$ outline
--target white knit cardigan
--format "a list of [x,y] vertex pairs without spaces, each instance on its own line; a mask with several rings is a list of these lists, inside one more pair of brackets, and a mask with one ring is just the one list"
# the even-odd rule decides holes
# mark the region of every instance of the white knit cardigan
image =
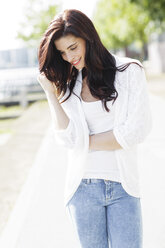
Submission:
[[[137,145],[142,142],[149,133],[152,126],[152,121],[147,86],[144,69],[136,64],[131,64],[125,71],[116,73],[115,86],[118,93],[118,97],[114,104],[115,108],[115,116],[113,133],[117,141],[123,149],[114,150],[117,161],[122,185],[127,192],[129,194],[135,197],[141,197],[140,191],[138,165],[137,156]],[[70,119],[68,126],[65,130],[55,130],[53,127],[53,132],[55,133],[55,137],[59,144],[67,147],[68,153],[68,158],[66,182],[65,187],[64,202],[65,207],[77,189],[83,177],[84,171],[86,165],[85,161],[87,156],[89,144],[89,132],[82,106],[81,101],[78,97],[72,94],[70,98],[65,102],[61,104],[61,105]],[[82,85],[82,71],[79,71],[74,89],[75,93],[80,96]],[[123,58],[115,56],[117,66],[133,61],[141,64],[138,60],[134,60],[129,58]],[[68,94],[68,90],[65,95],[61,100],[65,99]]]

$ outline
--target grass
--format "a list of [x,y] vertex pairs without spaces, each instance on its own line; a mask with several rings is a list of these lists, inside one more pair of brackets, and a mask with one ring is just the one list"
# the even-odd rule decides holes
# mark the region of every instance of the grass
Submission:
[[[0,106],[0,135],[3,134],[14,133],[14,124],[15,120],[21,116],[33,103],[29,103],[27,107],[25,109],[19,105],[7,106]],[[47,100],[41,100],[37,102],[39,103],[39,105],[41,108],[45,106],[47,104]]]
[[0,135],[3,134],[12,134],[14,131],[14,123],[16,119],[20,117],[25,110],[19,105],[14,105],[12,106],[0,106]]
[[19,111],[24,109],[22,107],[18,105],[13,105],[15,106],[0,106],[0,113],[2,113],[6,112],[4,113],[9,112],[14,112]]
[[0,136],[1,134],[12,133],[12,130],[10,129],[0,129]]

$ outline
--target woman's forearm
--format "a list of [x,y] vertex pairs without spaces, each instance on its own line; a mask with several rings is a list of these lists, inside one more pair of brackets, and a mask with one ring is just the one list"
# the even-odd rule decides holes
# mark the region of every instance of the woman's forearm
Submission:
[[52,119],[53,123],[53,126],[58,130],[62,129],[66,129],[69,123],[69,119],[65,112],[61,106],[55,94],[56,93],[50,92],[46,92],[46,94],[49,106]]
[[58,130],[62,129],[66,129],[69,123],[69,119],[65,112],[61,106],[56,96],[56,87],[54,83],[48,80],[43,72],[42,73],[38,75],[37,79],[44,91],[46,95],[48,102],[52,119],[53,124],[54,128]]
[[117,141],[114,135],[112,130],[102,133],[100,133],[93,135],[89,136],[89,150],[115,150],[120,149],[122,148],[118,142]]

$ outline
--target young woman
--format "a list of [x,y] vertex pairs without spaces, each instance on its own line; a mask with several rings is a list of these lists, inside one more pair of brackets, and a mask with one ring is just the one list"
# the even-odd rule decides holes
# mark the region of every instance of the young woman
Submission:
[[40,73],[38,79],[46,94],[50,108],[55,136],[59,143],[68,148],[68,160],[65,193],[65,204],[72,220],[81,247],[88,248],[110,248],[142,248],[142,223],[137,155],[137,147],[145,138],[151,130],[151,117],[144,69],[139,61],[128,58],[121,58],[110,53],[103,45],[90,19],[80,11],[74,9],[70,9],[62,12],[51,22],[42,39],[39,49],[39,67]]

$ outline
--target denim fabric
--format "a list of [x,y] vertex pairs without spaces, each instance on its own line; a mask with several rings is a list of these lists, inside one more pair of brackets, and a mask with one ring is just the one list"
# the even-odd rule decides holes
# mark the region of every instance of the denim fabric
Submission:
[[82,248],[142,248],[142,220],[141,205],[140,198],[137,198],[130,195],[123,188],[121,183],[109,180],[99,179],[82,179],[82,180],[77,190],[69,202],[68,207],[71,219],[75,229],[75,233]]

